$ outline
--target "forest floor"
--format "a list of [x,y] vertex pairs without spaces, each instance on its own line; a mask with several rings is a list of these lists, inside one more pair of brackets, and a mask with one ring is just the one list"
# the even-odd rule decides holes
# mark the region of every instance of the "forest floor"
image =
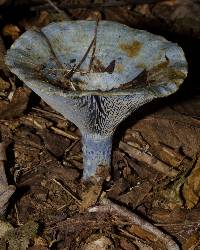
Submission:
[[[0,136],[1,140],[0,153],[0,162],[4,165],[8,183],[15,186],[16,190],[8,202],[8,206],[0,222],[0,249],[21,250],[27,249],[31,250],[98,249],[122,249],[126,250],[139,249],[178,249],[165,246],[172,241],[177,243],[182,250],[200,249],[200,124],[200,87],[199,83],[200,33],[200,0],[131,1],[51,0],[0,0]],[[23,32],[33,27],[42,27],[53,21],[74,20],[95,20],[98,19],[116,21],[163,36],[169,40],[178,43],[183,49],[187,57],[189,71],[188,76],[178,92],[172,96],[146,105],[123,122],[115,133],[112,160],[112,177],[105,185],[91,189],[82,202],[82,146],[80,133],[76,126],[65,119],[46,104],[9,71],[3,60],[6,51]],[[138,224],[134,222],[136,215],[148,222],[154,228],[156,227],[165,234],[161,237],[143,228],[141,218]],[[109,205],[99,205],[98,195],[111,202]],[[6,205],[0,183],[0,208]],[[89,205],[96,206],[88,209]],[[4,152],[6,148],[6,158]],[[9,190],[14,190],[13,186]]]

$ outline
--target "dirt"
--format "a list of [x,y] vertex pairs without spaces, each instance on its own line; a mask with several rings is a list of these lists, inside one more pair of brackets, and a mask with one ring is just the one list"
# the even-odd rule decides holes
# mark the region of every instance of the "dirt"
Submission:
[[[178,0],[158,1],[148,4],[123,4],[119,1],[109,1],[110,6],[104,1],[41,1],[5,0],[0,2],[0,130],[1,142],[6,143],[6,152],[7,160],[3,159],[8,185],[14,185],[16,190],[8,202],[6,212],[2,214],[0,226],[1,232],[0,249],[58,250],[77,249],[168,249],[162,238],[139,225],[132,223],[130,213],[138,215],[173,239],[183,249],[200,249],[199,221],[200,215],[200,170],[200,127],[199,48],[200,30],[199,1]],[[87,186],[87,193],[82,179],[82,147],[80,131],[73,124],[54,111],[12,74],[8,70],[3,60],[6,51],[18,36],[29,28],[42,27],[53,21],[86,19],[94,21],[97,17],[102,19],[118,21],[135,28],[143,29],[163,36],[181,46],[185,52],[188,62],[189,74],[179,91],[171,97],[148,104],[137,111],[119,126],[114,137],[111,178],[103,182]],[[102,208],[101,200],[111,200],[110,210]],[[90,207],[97,207],[98,212],[90,212]],[[124,217],[123,213],[130,215],[129,219]],[[109,69],[113,69],[114,61]],[[158,237],[158,242],[153,241]]]

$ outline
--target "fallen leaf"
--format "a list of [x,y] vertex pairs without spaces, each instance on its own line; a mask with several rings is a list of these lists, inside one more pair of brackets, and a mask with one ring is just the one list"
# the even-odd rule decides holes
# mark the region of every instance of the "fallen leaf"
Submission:
[[109,198],[114,199],[118,199],[119,195],[123,193],[124,192],[129,188],[129,183],[123,178],[119,178],[121,179],[116,180],[114,184],[108,192],[107,194]]
[[144,199],[148,194],[152,188],[151,182],[145,181],[141,183],[139,183],[128,192],[119,196],[119,201],[134,208],[141,204]]
[[159,110],[150,115],[143,117],[145,118],[140,120],[132,127],[141,133],[144,139],[151,147],[151,151],[157,151],[158,144],[167,145],[173,149],[177,150],[181,148],[183,153],[187,156],[192,157],[199,152],[200,130],[200,121],[184,115],[179,113],[175,111],[170,108],[166,107]]
[[82,202],[80,208],[81,211],[84,211],[89,207],[95,204],[97,201],[99,197],[101,192],[102,192],[102,184],[101,182],[97,182],[93,184],[90,183],[85,186],[82,196]]
[[15,40],[19,37],[21,32],[19,28],[18,27],[18,26],[12,24],[8,24],[4,26],[2,32],[4,36],[8,36],[12,38],[14,40]]
[[200,153],[195,164],[195,165],[190,174],[187,178],[184,184],[183,189],[183,196],[185,200],[185,202],[186,208],[190,209],[192,208],[198,203],[200,195]]
[[10,83],[4,80],[0,77],[0,91],[4,91],[10,88]]
[[24,88],[20,87],[21,88],[17,88],[12,98],[11,102],[7,101],[4,100],[0,101],[0,119],[10,119],[22,115],[27,106],[29,100],[29,96],[31,92],[28,88]]
[[40,133],[40,134],[44,141],[46,147],[53,155],[57,157],[61,157],[64,153],[66,148],[70,145],[70,140],[59,135],[49,132],[49,130],[47,129],[43,129]]
[[185,242],[182,246],[182,249],[185,250],[192,250],[196,249],[197,246],[199,246],[200,240],[200,233],[198,232],[194,232]]
[[184,115],[192,117],[199,117],[200,115],[200,96],[196,95],[198,96],[194,96],[192,99],[186,100],[184,100],[179,102],[174,105],[173,104],[173,109],[178,112]]

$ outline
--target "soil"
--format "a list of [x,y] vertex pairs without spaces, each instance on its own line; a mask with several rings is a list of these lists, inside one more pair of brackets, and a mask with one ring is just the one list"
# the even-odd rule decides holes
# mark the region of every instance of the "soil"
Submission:
[[[0,165],[4,166],[6,175],[0,174],[0,208],[1,213],[0,228],[0,249],[59,250],[74,249],[178,249],[166,247],[174,241],[183,250],[200,249],[200,236],[199,232],[200,218],[200,98],[199,76],[200,2],[193,0],[143,1],[141,5],[136,1],[103,1],[79,0],[75,1],[15,0],[0,0],[0,138],[6,149],[6,159],[0,151]],[[116,21],[163,36],[169,40],[178,43],[184,50],[188,63],[189,75],[178,92],[170,97],[155,101],[139,109],[119,126],[114,136],[111,177],[105,181],[87,184],[82,182],[82,148],[80,131],[74,125],[52,109],[10,72],[4,63],[4,55],[13,42],[26,30],[35,27],[42,27],[53,21],[86,19],[93,20],[98,19]],[[16,187],[11,198],[3,195],[10,186]],[[144,227],[146,221],[154,227],[153,232]],[[135,215],[139,216],[139,225],[133,219]],[[155,227],[167,237],[160,236]]]

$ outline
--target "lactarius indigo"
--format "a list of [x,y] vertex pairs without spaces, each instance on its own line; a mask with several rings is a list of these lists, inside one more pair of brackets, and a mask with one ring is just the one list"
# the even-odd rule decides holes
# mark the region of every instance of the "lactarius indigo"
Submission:
[[145,31],[133,29],[125,25],[109,21],[66,21],[48,25],[40,30],[28,30],[16,40],[7,53],[6,62],[10,69],[15,74],[47,103],[75,124],[80,130],[82,134],[84,161],[84,179],[95,175],[99,166],[109,167],[111,159],[112,137],[117,125],[139,107],[155,98],[168,96],[177,90],[187,75],[187,63],[182,49],[176,44],[170,42],[160,36],[154,35]]

